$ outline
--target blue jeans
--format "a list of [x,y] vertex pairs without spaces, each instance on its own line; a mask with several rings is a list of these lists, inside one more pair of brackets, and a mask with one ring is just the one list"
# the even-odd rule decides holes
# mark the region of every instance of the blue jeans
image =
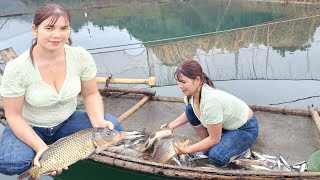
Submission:
[[[0,173],[10,175],[20,174],[25,171],[31,166],[35,153],[33,149],[16,137],[9,126],[6,126],[0,139]],[[84,129],[91,128],[92,126],[90,122],[89,118],[86,112],[82,110],[77,110],[64,122],[56,126],[51,128],[47,128],[33,127],[33,129],[37,134],[45,143],[49,144],[53,143],[59,139]],[[122,127],[118,120],[114,117],[106,113],[105,119],[112,122],[115,126],[115,130],[122,131]]]
[[[230,162],[230,158],[240,154],[249,148],[250,148],[257,138],[258,134],[258,123],[254,114],[253,117],[249,120],[242,126],[235,130],[228,130],[222,129],[222,134],[220,142],[216,144],[209,150],[208,154],[210,163],[211,163],[217,166],[225,166]],[[196,126],[201,123],[197,117],[196,117],[190,104],[186,106],[186,115],[190,124]]]

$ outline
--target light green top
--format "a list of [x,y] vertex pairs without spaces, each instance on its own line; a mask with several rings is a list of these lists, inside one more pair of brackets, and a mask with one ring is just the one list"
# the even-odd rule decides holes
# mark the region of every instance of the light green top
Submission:
[[97,71],[95,63],[91,55],[83,47],[71,47],[65,44],[66,62],[66,77],[63,85],[59,93],[42,80],[40,72],[37,65],[33,65],[29,54],[29,50],[26,51],[17,58],[9,62],[6,66],[4,74],[1,83],[0,92],[2,97],[15,97],[24,96],[24,101],[22,115],[24,118],[30,125],[38,127],[54,127],[69,118],[76,109],[77,103],[77,96],[80,92],[81,88],[81,80],[89,80],[95,77]]
[[[233,130],[238,128],[245,124],[247,120],[249,112],[249,108],[248,105],[238,98],[226,92],[219,90],[213,88],[206,84],[204,84],[201,89],[200,110],[201,115],[198,118],[203,126],[206,127],[210,124],[216,124],[222,122],[222,128],[228,130]],[[188,103],[186,96],[185,99],[186,104],[191,104],[193,109],[193,96],[191,96]]]

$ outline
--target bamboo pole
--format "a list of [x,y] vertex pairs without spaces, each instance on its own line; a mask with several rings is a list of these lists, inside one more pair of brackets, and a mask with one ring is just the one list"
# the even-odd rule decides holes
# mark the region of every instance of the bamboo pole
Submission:
[[126,112],[119,117],[118,118],[118,119],[120,122],[121,123],[134,113],[143,105],[150,99],[150,96],[144,96],[139,102]]
[[308,106],[308,108],[310,112],[310,114],[316,125],[318,129],[318,130],[320,134],[320,117],[318,111],[312,106]]
[[264,105],[249,105],[250,108],[254,111],[272,112],[274,113],[283,114],[297,115],[302,116],[310,116],[310,114],[308,110],[306,109],[298,109],[292,108],[280,107],[276,107]]
[[[291,115],[306,116],[310,116],[310,112],[306,109],[287,108],[285,107],[275,107],[268,105],[249,105],[249,106],[253,111],[272,112],[270,113],[285,114]],[[149,99],[152,101],[169,102],[181,103],[185,103],[184,102],[182,97],[171,97],[157,96],[153,96]],[[132,94],[128,95],[125,95],[117,97],[118,98],[122,98],[137,99],[142,97],[142,95],[138,94],[130,95]],[[320,113],[319,110],[318,113]]]
[[127,88],[111,87],[104,87],[98,86],[98,88],[100,92],[100,93],[104,94],[108,92],[118,92],[129,93],[138,94],[142,94],[150,96],[154,96],[156,93],[156,91],[150,90],[137,89],[131,88]]
[[[165,102],[169,102],[184,103],[183,98],[179,97],[168,97],[162,96],[156,95],[158,96],[152,96],[150,99],[150,100],[155,101]],[[139,94],[126,94],[128,95],[119,96],[119,98],[135,99],[139,99],[142,98],[143,95]]]
[[96,77],[96,80],[98,84],[110,84],[108,83],[117,84],[146,84],[150,86],[156,86],[155,77],[150,77],[147,79],[132,79],[120,78],[116,78],[100,77]]

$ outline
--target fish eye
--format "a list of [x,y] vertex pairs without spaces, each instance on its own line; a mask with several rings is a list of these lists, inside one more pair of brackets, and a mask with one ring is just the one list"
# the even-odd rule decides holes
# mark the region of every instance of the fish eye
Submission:
[[107,135],[111,135],[111,131],[107,131]]

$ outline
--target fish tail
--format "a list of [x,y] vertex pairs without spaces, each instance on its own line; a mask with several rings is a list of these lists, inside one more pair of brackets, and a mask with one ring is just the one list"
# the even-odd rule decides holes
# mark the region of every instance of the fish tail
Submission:
[[39,180],[41,177],[41,172],[40,168],[34,166],[28,171],[30,176],[28,180]]
[[28,178],[28,179],[32,178],[28,170],[26,170],[26,171],[20,174],[17,178],[17,180],[22,180]]

